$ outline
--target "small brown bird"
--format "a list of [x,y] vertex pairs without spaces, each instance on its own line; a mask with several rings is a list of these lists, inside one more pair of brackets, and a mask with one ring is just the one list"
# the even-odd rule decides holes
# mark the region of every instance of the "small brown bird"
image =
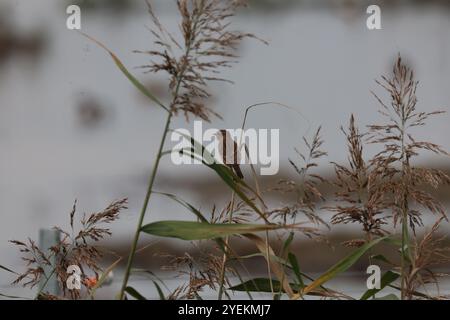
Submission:
[[241,170],[239,165],[240,161],[239,149],[237,143],[233,139],[230,134],[227,130],[221,129],[216,134],[218,141],[219,152],[222,159],[223,163],[233,170],[236,175],[241,179],[245,178],[244,177]]

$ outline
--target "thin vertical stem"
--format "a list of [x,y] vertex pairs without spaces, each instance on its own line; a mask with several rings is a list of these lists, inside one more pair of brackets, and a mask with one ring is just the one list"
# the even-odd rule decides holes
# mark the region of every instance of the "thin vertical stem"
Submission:
[[121,300],[124,298],[124,294],[129,278],[132,265],[138,242],[143,221],[151,194],[154,182],[157,172],[165,141],[168,133],[171,120],[173,115],[172,108],[176,103],[179,97],[179,93],[188,62],[193,43],[197,32],[198,16],[193,23],[193,30],[191,38],[187,39],[185,52],[183,58],[183,64],[180,72],[176,78],[176,86],[174,91],[170,110],[169,111],[159,149],[150,179],[146,195],[139,219],[127,264],[124,278],[119,296]]
[[[267,269],[270,286],[271,292],[273,297],[275,297],[274,289],[273,284],[272,273],[270,265],[270,259],[272,259],[272,257],[270,257],[270,253],[269,249],[270,247],[269,238],[269,234],[267,230],[266,229],[265,235],[266,255],[267,265]],[[280,283],[283,284],[285,279],[284,280],[284,274],[283,272],[283,277],[281,280],[280,278]]]
[[[219,291],[218,296],[218,300],[222,300],[224,290],[225,278],[227,260],[229,252],[228,251],[229,241],[229,237],[227,236],[225,240],[224,254],[223,257],[220,276]],[[229,213],[229,223],[231,224],[232,222],[234,206],[234,201],[235,193],[236,192],[232,191]]]
[[406,284],[407,256],[409,257],[410,253],[409,242],[408,217],[409,206],[408,203],[408,190],[407,171],[410,165],[408,156],[406,151],[405,142],[405,128],[406,124],[404,107],[402,105],[402,115],[401,138],[401,144],[402,152],[401,156],[402,162],[401,181],[402,185],[402,197],[401,201],[402,219],[402,228],[401,269],[401,299],[404,300],[406,296]]
[[139,218],[131,249],[128,259],[122,286],[120,291],[119,298],[121,301],[124,297],[124,293],[129,279],[132,265],[136,251],[141,229],[148,205],[152,193],[153,185],[155,180],[159,165],[163,149],[168,132],[172,116],[172,112],[169,112],[167,118],[163,134],[155,161],[150,178],[146,194]]
[[401,300],[405,299],[406,295],[406,275],[408,264],[407,259],[410,259],[410,245],[408,221],[408,211],[409,209],[407,197],[408,195],[407,190],[404,190],[403,200],[402,207],[402,247],[401,254],[402,252],[401,267]]

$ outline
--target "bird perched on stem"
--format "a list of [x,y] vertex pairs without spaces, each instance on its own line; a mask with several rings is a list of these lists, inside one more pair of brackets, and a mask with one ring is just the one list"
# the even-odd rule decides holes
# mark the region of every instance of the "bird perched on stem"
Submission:
[[239,165],[240,163],[240,156],[239,149],[237,143],[233,139],[228,131],[224,129],[220,129],[216,134],[218,141],[218,149],[220,156],[221,161],[226,165],[241,179],[245,178],[244,177],[241,170]]

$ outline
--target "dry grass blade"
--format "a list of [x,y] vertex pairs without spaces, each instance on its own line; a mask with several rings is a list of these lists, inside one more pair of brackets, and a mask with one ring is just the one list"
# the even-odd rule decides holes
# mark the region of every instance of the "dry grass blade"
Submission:
[[[270,268],[282,285],[282,287],[291,299],[294,295],[294,292],[291,287],[289,283],[289,279],[282,265],[273,258],[276,256],[272,248],[268,246],[265,240],[255,235],[251,234],[244,235],[256,245],[258,249],[264,256],[269,261],[266,261],[270,264]],[[268,255],[266,255],[268,251]]]

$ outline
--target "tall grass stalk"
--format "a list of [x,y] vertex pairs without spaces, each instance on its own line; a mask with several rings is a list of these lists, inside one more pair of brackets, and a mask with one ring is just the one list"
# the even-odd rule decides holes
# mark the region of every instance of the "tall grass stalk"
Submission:
[[406,279],[408,272],[409,264],[411,263],[410,240],[408,223],[409,213],[409,203],[408,198],[409,188],[407,187],[409,183],[408,178],[408,171],[411,171],[409,156],[406,147],[406,123],[407,119],[405,113],[405,108],[402,108],[401,113],[401,161],[402,165],[401,172],[401,182],[404,186],[401,200],[402,218],[402,237],[401,260],[401,299],[404,300],[406,296]]
[[412,160],[417,157],[421,151],[428,151],[438,155],[449,155],[440,146],[431,142],[415,140],[412,129],[425,125],[429,117],[443,113],[441,111],[427,112],[419,111],[417,107],[418,100],[416,94],[418,83],[415,79],[413,70],[406,65],[399,56],[393,68],[393,73],[391,77],[382,77],[382,80],[376,82],[389,94],[390,100],[387,104],[375,94],[374,95],[382,107],[380,113],[388,119],[387,124],[369,126],[369,130],[372,136],[369,140],[375,143],[383,145],[383,149],[370,162],[382,170],[385,182],[383,192],[391,197],[388,204],[392,209],[395,226],[399,220],[401,225],[401,246],[400,250],[401,298],[406,299],[412,295],[408,292],[410,271],[413,267],[413,258],[411,245],[412,239],[409,231],[411,230],[415,239],[416,228],[424,225],[421,216],[427,211],[445,218],[445,211],[440,203],[424,189],[424,186],[430,186],[435,189],[449,182],[448,175],[439,170],[414,166]]
[[232,66],[232,59],[237,58],[232,52],[243,38],[252,37],[252,35],[229,30],[229,18],[233,16],[240,4],[230,1],[206,0],[179,0],[177,4],[181,19],[180,30],[182,42],[178,40],[163,27],[153,10],[151,3],[147,1],[149,12],[155,28],[152,33],[156,38],[154,44],[159,49],[147,51],[136,51],[136,52],[151,55],[153,60],[151,64],[143,67],[154,73],[163,71],[170,76],[169,88],[172,94],[172,100],[169,107],[163,106],[168,112],[166,123],[152,172],[131,248],[119,297],[123,299],[134,258],[142,226],[152,192],[153,185],[156,177],[166,138],[170,128],[170,123],[173,115],[183,112],[187,120],[191,114],[208,122],[211,114],[218,115],[205,105],[204,100],[210,97],[207,87],[207,81],[227,81],[218,77],[219,69]]
[[[125,290],[127,286],[137,247],[140,235],[147,209],[150,200],[155,179],[156,178],[159,165],[167,135],[168,134],[173,113],[169,110],[166,121],[155,162],[152,171],[147,189],[146,194],[139,218],[133,241],[131,247],[126,267],[121,289],[119,295],[120,300],[124,299]],[[176,88],[173,95],[172,106],[176,103],[179,93],[182,79],[186,70],[186,58],[185,63],[181,73],[178,75]],[[185,57],[189,56],[191,50],[192,38],[188,41],[186,41],[186,48]],[[193,25],[196,26],[197,22]]]
[[[224,291],[225,278],[226,268],[228,257],[229,249],[229,237],[228,235],[225,239],[225,245],[224,252],[222,260],[222,264],[220,274],[219,290],[218,295],[218,300],[222,300],[223,295]],[[233,223],[233,217],[234,203],[235,193],[236,192],[232,191],[230,206],[229,213],[229,219],[228,221],[230,224]]]
[[172,117],[172,113],[169,112],[167,116],[166,123],[163,131],[163,135],[161,139],[158,151],[152,171],[146,193],[144,201],[140,214],[136,229],[128,258],[123,281],[121,289],[119,294],[119,298],[121,301],[124,297],[125,290],[127,286],[137,248],[138,243],[145,216],[152,192],[153,187],[155,179],[156,178],[159,165],[167,135],[168,134]]

